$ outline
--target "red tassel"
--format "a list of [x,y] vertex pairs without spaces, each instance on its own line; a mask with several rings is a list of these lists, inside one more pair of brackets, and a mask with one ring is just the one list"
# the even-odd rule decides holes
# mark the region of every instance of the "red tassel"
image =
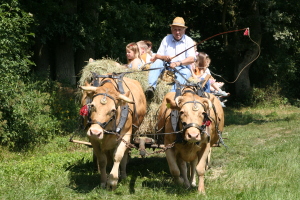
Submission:
[[244,36],[249,36],[249,28],[247,28],[244,33]]
[[85,105],[80,109],[80,115],[83,116],[88,116],[88,107],[89,106]]
[[210,126],[211,122],[210,120],[205,120],[207,121],[203,122],[203,125],[208,126]]

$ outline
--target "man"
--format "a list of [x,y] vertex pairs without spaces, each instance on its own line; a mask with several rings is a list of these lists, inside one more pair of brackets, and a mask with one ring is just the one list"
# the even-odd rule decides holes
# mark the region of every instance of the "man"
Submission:
[[[148,100],[153,99],[154,93],[157,83],[158,78],[162,72],[164,68],[164,61],[169,62],[172,69],[176,68],[175,74],[176,80],[183,84],[187,81],[184,78],[188,79],[191,75],[191,72],[188,66],[194,62],[195,57],[195,53],[194,48],[191,48],[190,47],[194,46],[194,42],[192,38],[188,37],[185,33],[186,28],[184,19],[181,17],[176,17],[171,25],[171,34],[168,35],[163,39],[157,52],[157,54],[153,55],[150,62],[155,62],[151,66],[151,68],[161,68],[156,70],[150,70],[148,80],[149,86],[145,93]],[[174,85],[171,89],[174,93],[176,85]],[[178,54],[182,52],[188,48],[190,49],[179,55]],[[178,70],[180,74],[176,72]]]

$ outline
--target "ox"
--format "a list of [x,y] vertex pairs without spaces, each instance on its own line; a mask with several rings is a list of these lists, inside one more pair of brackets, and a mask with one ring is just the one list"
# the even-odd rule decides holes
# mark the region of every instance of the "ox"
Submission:
[[[196,168],[199,179],[198,192],[205,194],[204,179],[204,175],[210,158],[211,146],[217,143],[219,139],[219,134],[223,131],[224,123],[224,116],[223,109],[218,98],[213,95],[209,95],[207,99],[199,96],[193,91],[187,88],[183,90],[182,95],[175,97],[175,92],[171,92],[167,93],[159,110],[157,128],[162,131],[173,134],[166,134],[164,137],[164,143],[166,147],[170,147],[166,151],[166,156],[170,171],[176,183],[184,184],[186,187],[195,186],[196,182],[193,174]],[[174,111],[178,113],[176,124],[178,131],[174,132],[174,123],[172,119],[172,114]],[[187,174],[187,163],[190,164],[190,174]],[[192,176],[189,181],[188,175]]]
[[[87,84],[80,87],[84,92],[81,103],[88,107],[88,116],[86,116],[87,131],[87,135],[92,145],[94,154],[97,158],[98,169],[100,170],[101,175],[100,179],[101,183],[101,187],[113,190],[116,189],[120,171],[120,178],[126,178],[126,167],[131,138],[133,134],[141,124],[146,113],[146,99],[142,88],[139,82],[135,80],[120,76],[102,75],[98,75],[96,83],[92,86]],[[106,172],[108,164],[112,164],[112,168],[108,177]]]

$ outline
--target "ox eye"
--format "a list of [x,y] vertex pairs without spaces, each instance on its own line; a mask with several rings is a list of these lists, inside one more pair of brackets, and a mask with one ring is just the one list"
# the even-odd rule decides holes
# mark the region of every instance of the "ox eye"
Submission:
[[95,108],[94,104],[90,104],[90,110],[91,112],[95,112],[96,110],[96,106]]
[[180,111],[179,114],[182,115],[184,114],[184,111]]
[[182,122],[182,125],[185,126],[188,124],[186,122]]

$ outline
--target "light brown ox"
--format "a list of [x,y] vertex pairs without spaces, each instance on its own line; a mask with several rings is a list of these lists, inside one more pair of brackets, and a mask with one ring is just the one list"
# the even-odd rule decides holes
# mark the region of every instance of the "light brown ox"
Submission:
[[[117,85],[114,79],[106,78],[107,81],[102,82],[99,87],[88,86],[80,86],[85,91],[82,100],[82,104],[91,100],[91,103],[88,104],[90,109],[90,121],[92,122],[90,126],[87,130],[87,135],[92,145],[94,154],[96,155],[101,175],[100,182],[101,180],[101,187],[114,190],[117,187],[119,171],[119,165],[120,167],[120,178],[126,178],[126,167],[128,155],[128,150],[127,145],[130,144],[132,133],[137,129],[132,127],[134,126],[139,127],[146,113],[146,99],[140,83],[138,81],[123,77],[123,86],[125,93],[124,95],[119,92],[117,88]],[[121,106],[126,104],[129,103],[129,110],[128,117],[125,124],[120,133],[122,139],[117,137],[115,134],[108,134],[105,130],[113,132],[120,121]],[[107,168],[107,164],[111,163],[114,162],[108,178],[106,172]],[[98,122],[103,123],[107,123],[106,127],[102,127]]]
[[[198,95],[191,93],[184,93],[183,96],[178,96],[174,101],[175,92],[170,92],[165,97],[160,108],[158,116],[158,129],[168,133],[174,132],[173,128],[172,128],[170,115],[171,111],[175,109],[179,111],[179,130],[183,130],[181,136],[184,142],[176,142],[178,133],[164,135],[164,144],[167,146],[175,142],[174,147],[166,150],[166,156],[170,170],[175,182],[186,185],[186,187],[195,186],[196,182],[193,173],[195,170],[195,166],[199,178],[198,193],[205,193],[204,180],[204,175],[210,158],[211,146],[217,143],[219,138],[218,131],[223,131],[224,123],[224,115],[222,107],[219,100],[214,95],[210,95],[210,99],[199,97]],[[209,126],[201,126],[204,124],[205,120],[203,113],[207,113],[210,119],[211,123]],[[188,181],[187,167],[187,163],[190,163],[191,167],[191,177]],[[202,131],[200,131],[199,126],[205,127],[203,128],[208,134]],[[216,123],[218,123],[218,127],[216,129]]]

